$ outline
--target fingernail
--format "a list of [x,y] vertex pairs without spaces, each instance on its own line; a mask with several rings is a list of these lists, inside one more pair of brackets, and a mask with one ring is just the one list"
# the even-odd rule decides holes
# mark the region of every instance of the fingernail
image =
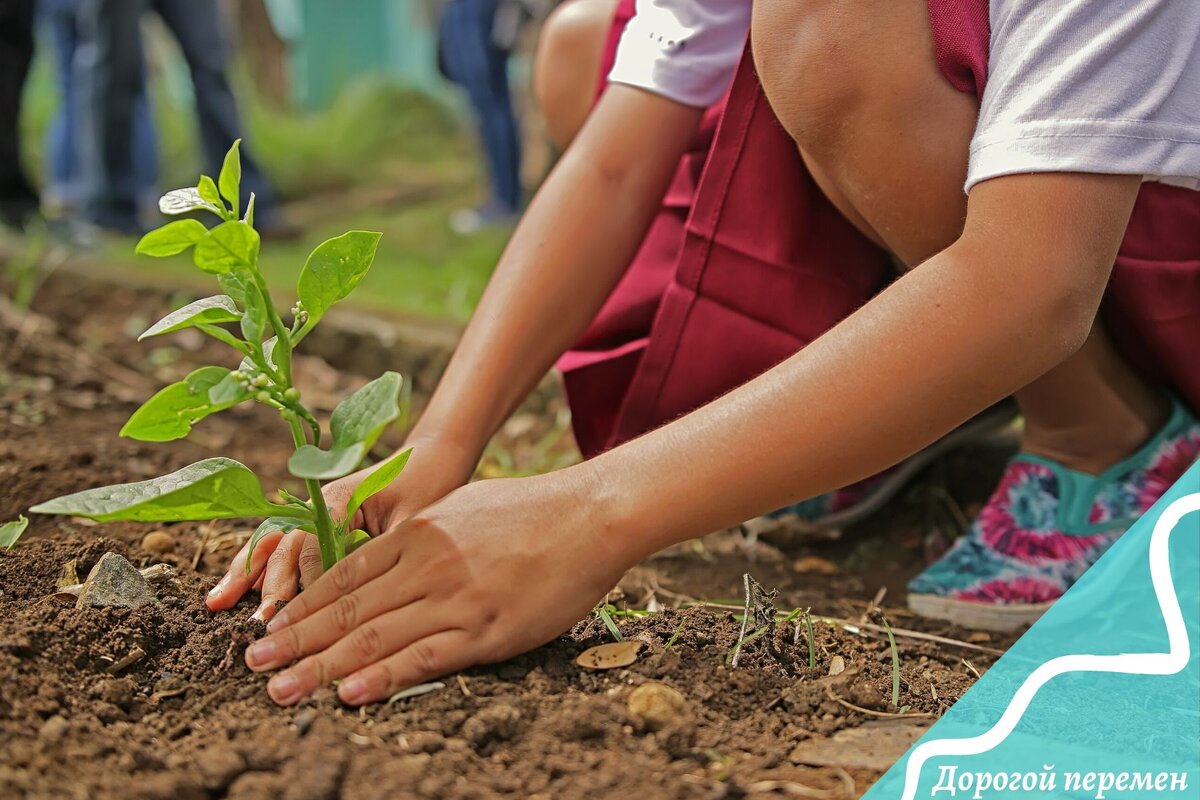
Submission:
[[356,704],[360,702],[364,699],[368,688],[365,680],[357,677],[351,677],[340,684],[338,692],[342,700],[348,704]]
[[288,614],[286,609],[282,609],[268,622],[267,627],[268,634],[276,632],[284,627],[288,624]]
[[264,601],[257,609],[250,619],[261,622],[266,622],[266,611],[274,604]]
[[227,586],[230,580],[230,576],[227,574],[208,592],[208,597],[212,598],[222,593]]
[[287,673],[283,673],[270,680],[268,684],[268,692],[274,701],[281,704],[286,704],[294,700],[299,688],[299,682],[295,677]]
[[245,659],[249,667],[253,669],[258,668],[265,668],[271,665],[276,656],[277,650],[276,642],[266,639],[255,643],[247,649]]

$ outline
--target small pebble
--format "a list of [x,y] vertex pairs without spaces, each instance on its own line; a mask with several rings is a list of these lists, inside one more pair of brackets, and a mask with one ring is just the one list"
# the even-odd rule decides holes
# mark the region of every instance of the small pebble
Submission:
[[634,689],[627,700],[627,707],[630,714],[641,722],[648,731],[659,731],[675,723],[688,715],[688,705],[682,694],[670,687],[658,682],[647,682]]

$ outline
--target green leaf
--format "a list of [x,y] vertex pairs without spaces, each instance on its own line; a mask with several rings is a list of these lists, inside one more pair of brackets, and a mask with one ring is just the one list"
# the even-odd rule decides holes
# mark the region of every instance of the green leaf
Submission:
[[182,381],[168,385],[153,396],[133,414],[120,432],[121,436],[143,441],[158,442],[170,441],[186,437],[194,424],[214,413],[227,409],[248,398],[248,393],[233,381],[238,393],[222,397],[221,402],[214,403],[210,394],[211,390],[229,380],[230,370],[219,367],[205,367],[192,372]]
[[387,372],[340,402],[333,412],[330,423],[332,446],[328,451],[307,444],[297,450],[288,463],[289,471],[296,477],[329,480],[344,476],[355,470],[386,427],[400,416],[401,411],[398,399],[403,383],[402,377],[396,372]]
[[347,507],[345,519],[350,520],[366,500],[383,489],[398,477],[405,467],[412,453],[412,447],[395,455],[381,464],[363,480],[353,492]]
[[215,324],[238,321],[242,316],[232,298],[226,295],[218,295],[196,301],[169,314],[151,327],[138,337],[139,341],[151,337],[205,324]]
[[343,535],[343,550],[345,554],[349,554],[364,544],[371,540],[371,536],[365,531],[358,528]]
[[241,319],[241,331],[244,339],[253,344],[261,342],[266,331],[269,321],[267,306],[261,293],[255,286],[248,286],[245,292],[243,304],[245,308],[245,312]]
[[21,515],[17,520],[0,525],[0,546],[7,550],[14,546],[21,537],[28,526],[29,521],[25,516]]
[[175,216],[201,210],[210,212],[224,218],[225,214],[224,210],[218,207],[220,203],[209,202],[203,197],[197,188],[188,187],[174,190],[162,196],[159,202],[159,208],[162,213],[169,216]]
[[214,274],[226,273],[236,269],[254,269],[257,262],[260,246],[260,237],[254,229],[240,221],[229,221],[214,228],[197,243],[194,253],[194,261],[197,267],[206,272]]
[[84,517],[103,522],[120,520],[152,522],[196,521],[272,515],[291,512],[292,508],[271,504],[264,495],[258,478],[242,464],[227,458],[211,458],[196,463],[168,475],[140,482],[91,489],[51,500],[33,507],[31,512]]
[[224,211],[225,206],[220,197],[220,194],[216,184],[210,176],[206,175],[202,175],[199,180],[197,191],[199,195],[204,201],[221,210]]
[[389,371],[364,386],[340,402],[334,410],[330,420],[330,429],[334,447],[345,448],[357,443],[364,443],[369,450],[386,427],[400,416],[399,394],[403,384],[403,377],[398,373]]
[[302,527],[311,525],[312,520],[293,517],[279,516],[274,516],[268,518],[261,523],[251,536],[246,558],[246,574],[250,573],[252,555],[256,546],[265,535],[275,531],[281,531],[285,534]]
[[336,448],[326,451],[312,445],[304,445],[296,450],[288,462],[288,470],[294,476],[306,479],[330,480],[342,477],[354,471],[366,455],[367,449],[363,444],[359,443],[346,448]]
[[166,257],[181,253],[200,242],[208,234],[208,229],[197,220],[187,219],[174,221],[148,233],[141,239],[136,247],[137,254],[155,257]]
[[311,328],[328,310],[333,304],[344,298],[358,285],[369,269],[375,256],[381,233],[353,231],[327,241],[317,247],[309,257],[299,277],[297,295],[310,315],[306,328]]
[[217,280],[223,292],[229,296],[237,303],[244,305],[247,292],[251,291],[253,284],[252,277],[246,269],[235,269],[218,275]]
[[228,203],[235,218],[239,215],[240,203],[240,183],[241,179],[240,144],[241,140],[237,139],[233,144],[225,157],[218,181],[220,193]]

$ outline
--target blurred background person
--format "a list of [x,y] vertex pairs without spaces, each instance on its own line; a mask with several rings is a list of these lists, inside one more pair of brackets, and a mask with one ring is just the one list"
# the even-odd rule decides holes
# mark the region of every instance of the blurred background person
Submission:
[[[243,135],[236,102],[228,77],[230,46],[216,0],[79,0],[79,48],[75,59],[76,85],[80,94],[82,153],[86,167],[83,194],[85,214],[91,222],[105,229],[135,233],[139,231],[132,151],[128,144],[133,138],[136,98],[145,91],[140,22],[145,11],[155,10],[177,40],[191,75],[206,173],[216,177],[228,146]],[[243,209],[251,191],[257,196],[257,225],[265,236],[292,236],[295,232],[282,223],[276,210],[274,193],[248,146],[242,145]]]
[[489,225],[507,226],[515,223],[521,204],[521,142],[513,107],[508,74],[509,55],[516,41],[525,7],[521,0],[442,0],[438,31],[438,50],[439,66],[445,76],[465,90],[477,119],[482,147],[490,182],[490,196],[480,207],[456,211],[450,218],[454,231],[465,234]]
[[[78,41],[77,16],[80,0],[39,0],[39,12],[45,33],[51,47],[58,95],[57,110],[45,136],[42,205],[50,218],[70,220],[79,208],[82,190],[82,165],[80,157],[79,125],[81,118],[74,65]],[[155,208],[157,201],[158,154],[157,139],[145,86],[145,67],[142,63],[142,90],[134,97],[131,145],[132,172],[131,176],[136,202],[140,207]]]
[[34,35],[35,0],[0,0],[0,222],[20,228],[39,210],[39,198],[24,175],[20,162],[19,111],[25,81],[33,55]]

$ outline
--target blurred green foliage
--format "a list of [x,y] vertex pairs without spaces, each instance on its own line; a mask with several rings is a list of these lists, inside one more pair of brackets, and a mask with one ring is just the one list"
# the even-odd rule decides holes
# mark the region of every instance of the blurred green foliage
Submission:
[[[470,134],[448,107],[427,95],[378,78],[365,78],[349,86],[330,108],[314,114],[269,109],[239,72],[235,77],[246,128],[246,144],[275,183],[286,203],[285,215],[304,232],[298,241],[277,243],[264,250],[262,268],[272,285],[292,285],[312,246],[350,227],[383,231],[376,267],[355,297],[356,303],[380,309],[465,321],[476,304],[508,233],[490,230],[465,238],[450,231],[447,220],[452,210],[477,204],[483,196],[481,165]],[[159,138],[160,186],[164,190],[192,184],[203,168],[193,120],[187,72],[171,43],[154,37],[152,62],[161,64],[152,81],[151,97]],[[22,112],[23,148],[30,175],[39,175],[45,133],[58,103],[51,64],[43,54],[35,60]],[[136,280],[176,284],[187,290],[199,280],[186,257],[155,262],[130,258],[130,241],[115,239],[107,243],[99,257],[102,270],[132,270]]]

